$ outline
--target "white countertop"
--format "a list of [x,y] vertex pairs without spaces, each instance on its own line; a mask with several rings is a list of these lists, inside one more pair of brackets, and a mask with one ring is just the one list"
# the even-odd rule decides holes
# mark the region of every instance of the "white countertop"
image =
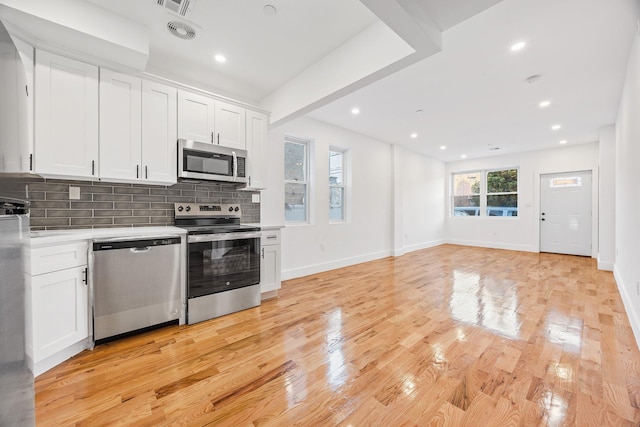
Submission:
[[77,241],[86,240],[97,238],[110,238],[130,236],[140,237],[164,235],[185,235],[187,230],[177,227],[152,226],[148,227],[122,227],[94,229],[76,229],[64,230],[36,231],[30,233],[30,243],[31,247],[38,246]]
[[[118,227],[114,228],[86,229],[55,230],[47,231],[35,231],[30,233],[30,245],[33,247],[61,243],[93,239],[96,238],[110,238],[132,236],[139,237],[165,235],[186,235],[186,230],[182,228],[170,226],[151,226],[149,227]],[[262,224],[246,224],[259,227],[264,231],[281,229],[284,225]]]

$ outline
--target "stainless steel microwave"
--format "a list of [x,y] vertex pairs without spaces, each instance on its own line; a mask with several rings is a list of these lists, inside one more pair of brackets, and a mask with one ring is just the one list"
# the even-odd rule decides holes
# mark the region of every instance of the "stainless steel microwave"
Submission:
[[246,166],[247,152],[244,150],[225,147],[209,143],[196,142],[191,140],[178,139],[178,177],[184,179],[189,179],[219,181],[242,183],[247,183],[248,179],[246,175]]

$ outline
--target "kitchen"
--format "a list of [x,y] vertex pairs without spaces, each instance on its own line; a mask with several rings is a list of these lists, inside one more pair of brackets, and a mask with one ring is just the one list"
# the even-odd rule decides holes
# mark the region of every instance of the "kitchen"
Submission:
[[[272,159],[281,156],[281,142],[286,134],[314,137],[318,158],[316,168],[321,182],[324,165],[319,161],[328,145],[350,148],[353,172],[371,167],[376,172],[367,176],[367,186],[362,185],[362,176],[354,176],[353,188],[360,188],[360,194],[353,194],[349,214],[355,219],[350,223],[325,225],[324,213],[312,214],[313,227],[293,227],[273,236],[273,240],[288,239],[291,245],[282,245],[282,278],[289,279],[437,245],[446,242],[451,224],[445,217],[445,164],[426,156],[414,156],[410,150],[399,147],[390,148],[381,141],[341,130],[335,131],[314,118],[302,118],[268,132],[267,119],[272,124],[284,123],[316,106],[311,98],[282,103],[274,96],[271,102],[257,102],[231,83],[226,90],[202,89],[195,78],[190,81],[177,78],[177,71],[153,75],[131,71],[140,69],[140,30],[120,23],[127,40],[118,52],[110,52],[104,44],[105,56],[94,61],[88,60],[92,53],[84,50],[84,62],[79,60],[76,45],[71,59],[51,46],[69,42],[69,33],[57,40],[49,40],[52,56],[39,63],[37,45],[33,75],[36,101],[34,134],[25,136],[36,141],[35,171],[46,179],[20,175],[7,183],[9,195],[21,196],[21,185],[28,185],[31,208],[32,246],[62,243],[74,231],[61,229],[91,228],[91,233],[80,235],[87,246],[92,238],[111,237],[102,227],[127,227],[134,234],[156,230],[162,238],[169,231],[184,236],[184,231],[174,229],[175,205],[199,203],[209,206],[234,205],[242,212],[240,224],[259,224],[263,230],[276,232],[283,224],[281,194],[282,171]],[[232,147],[240,138],[247,152],[247,172],[252,182],[242,186],[227,182],[177,181],[177,173],[166,172],[176,166],[177,138],[218,143],[221,133],[223,141],[220,145]],[[61,86],[45,96],[50,101],[48,113],[42,113],[38,88],[47,88],[46,84],[38,84],[38,65],[50,67],[43,75],[56,76],[51,71],[61,67],[74,68],[77,76],[98,85],[96,99],[82,98],[79,86],[60,79]],[[402,183],[416,182],[414,177],[400,173],[402,165],[429,165],[419,176],[434,198],[420,201],[412,197],[413,188]],[[590,168],[594,162],[593,148],[568,147],[564,156]],[[65,269],[32,271],[28,274],[33,278],[69,269],[79,274],[77,282],[82,283],[84,267],[90,260],[79,256]],[[55,365],[87,345],[80,340],[45,357],[62,357],[48,362]],[[500,242],[503,232],[499,224],[494,231],[494,245],[529,250],[530,241]],[[273,266],[270,270],[273,279],[264,298],[275,297],[280,286],[281,269]],[[30,25],[14,10],[13,17],[25,33],[42,24],[42,16]],[[127,112],[137,111],[142,120],[126,128],[112,125],[128,119]],[[124,86],[138,88],[140,100],[124,99]],[[147,148],[148,138],[166,143],[161,150]],[[270,254],[274,266],[280,265],[280,245]],[[421,212],[434,220],[421,224],[414,212]],[[421,46],[416,61],[430,52],[430,46]],[[47,147],[38,144],[45,136],[57,142]],[[28,167],[30,156],[23,156],[17,163]],[[74,140],[86,145],[86,150],[76,150]],[[202,2],[193,2],[193,19]],[[38,121],[39,114],[50,117],[49,123]],[[226,133],[215,129],[225,129],[234,136],[224,141]],[[292,83],[289,94],[282,92],[283,98],[297,90]],[[80,116],[85,127],[74,126]],[[70,95],[66,97],[55,96],[56,90]],[[389,200],[393,200],[394,212],[388,209]],[[45,36],[39,36],[45,53]],[[170,114],[176,114],[177,120],[165,119]],[[181,110],[190,112],[181,121]],[[368,28],[370,17],[360,23]],[[355,80],[353,89],[364,83]],[[367,152],[366,166],[360,163]],[[390,156],[400,163],[389,164]],[[90,137],[84,132],[93,127]],[[168,126],[177,121],[175,129]],[[420,210],[411,209],[419,203]]]

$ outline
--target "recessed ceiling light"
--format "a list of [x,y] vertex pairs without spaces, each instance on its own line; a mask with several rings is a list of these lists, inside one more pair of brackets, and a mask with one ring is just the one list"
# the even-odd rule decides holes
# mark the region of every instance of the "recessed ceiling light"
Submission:
[[415,133],[411,133],[410,136],[412,138],[417,138],[418,134],[414,132]]
[[560,144],[564,145],[565,144],[569,141],[566,140],[560,140],[559,143]]
[[522,41],[520,41],[513,44],[510,49],[512,52],[516,52],[521,50],[526,46],[526,42]]
[[439,147],[441,151],[442,150],[445,150],[447,147],[444,145],[443,145]]
[[464,154],[462,155],[461,156],[462,160],[463,159],[467,158],[467,156],[468,155]]
[[418,109],[417,111],[416,109],[416,113],[419,114],[423,112],[423,110],[422,109]]
[[214,57],[215,61],[219,63],[225,63],[226,61],[226,57],[224,55],[220,54],[215,54]]
[[541,102],[540,101],[539,106],[540,108],[544,108],[548,107],[551,103],[550,101],[546,100],[545,100]]
[[360,113],[360,109],[356,107],[355,107],[351,109],[351,113],[354,115],[356,115]]
[[555,131],[556,130],[562,129],[560,128],[563,127],[559,124],[556,124],[552,126],[551,125],[551,129]]

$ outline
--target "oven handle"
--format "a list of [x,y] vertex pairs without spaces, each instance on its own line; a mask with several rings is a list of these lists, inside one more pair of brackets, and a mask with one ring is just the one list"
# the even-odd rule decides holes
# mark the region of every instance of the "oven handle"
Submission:
[[215,241],[224,241],[244,239],[261,238],[261,232],[241,232],[239,233],[211,234],[197,235],[192,235],[188,236],[188,243],[212,242]]
[[232,152],[233,162],[233,180],[235,181],[237,178],[238,163],[237,156],[235,151]]

